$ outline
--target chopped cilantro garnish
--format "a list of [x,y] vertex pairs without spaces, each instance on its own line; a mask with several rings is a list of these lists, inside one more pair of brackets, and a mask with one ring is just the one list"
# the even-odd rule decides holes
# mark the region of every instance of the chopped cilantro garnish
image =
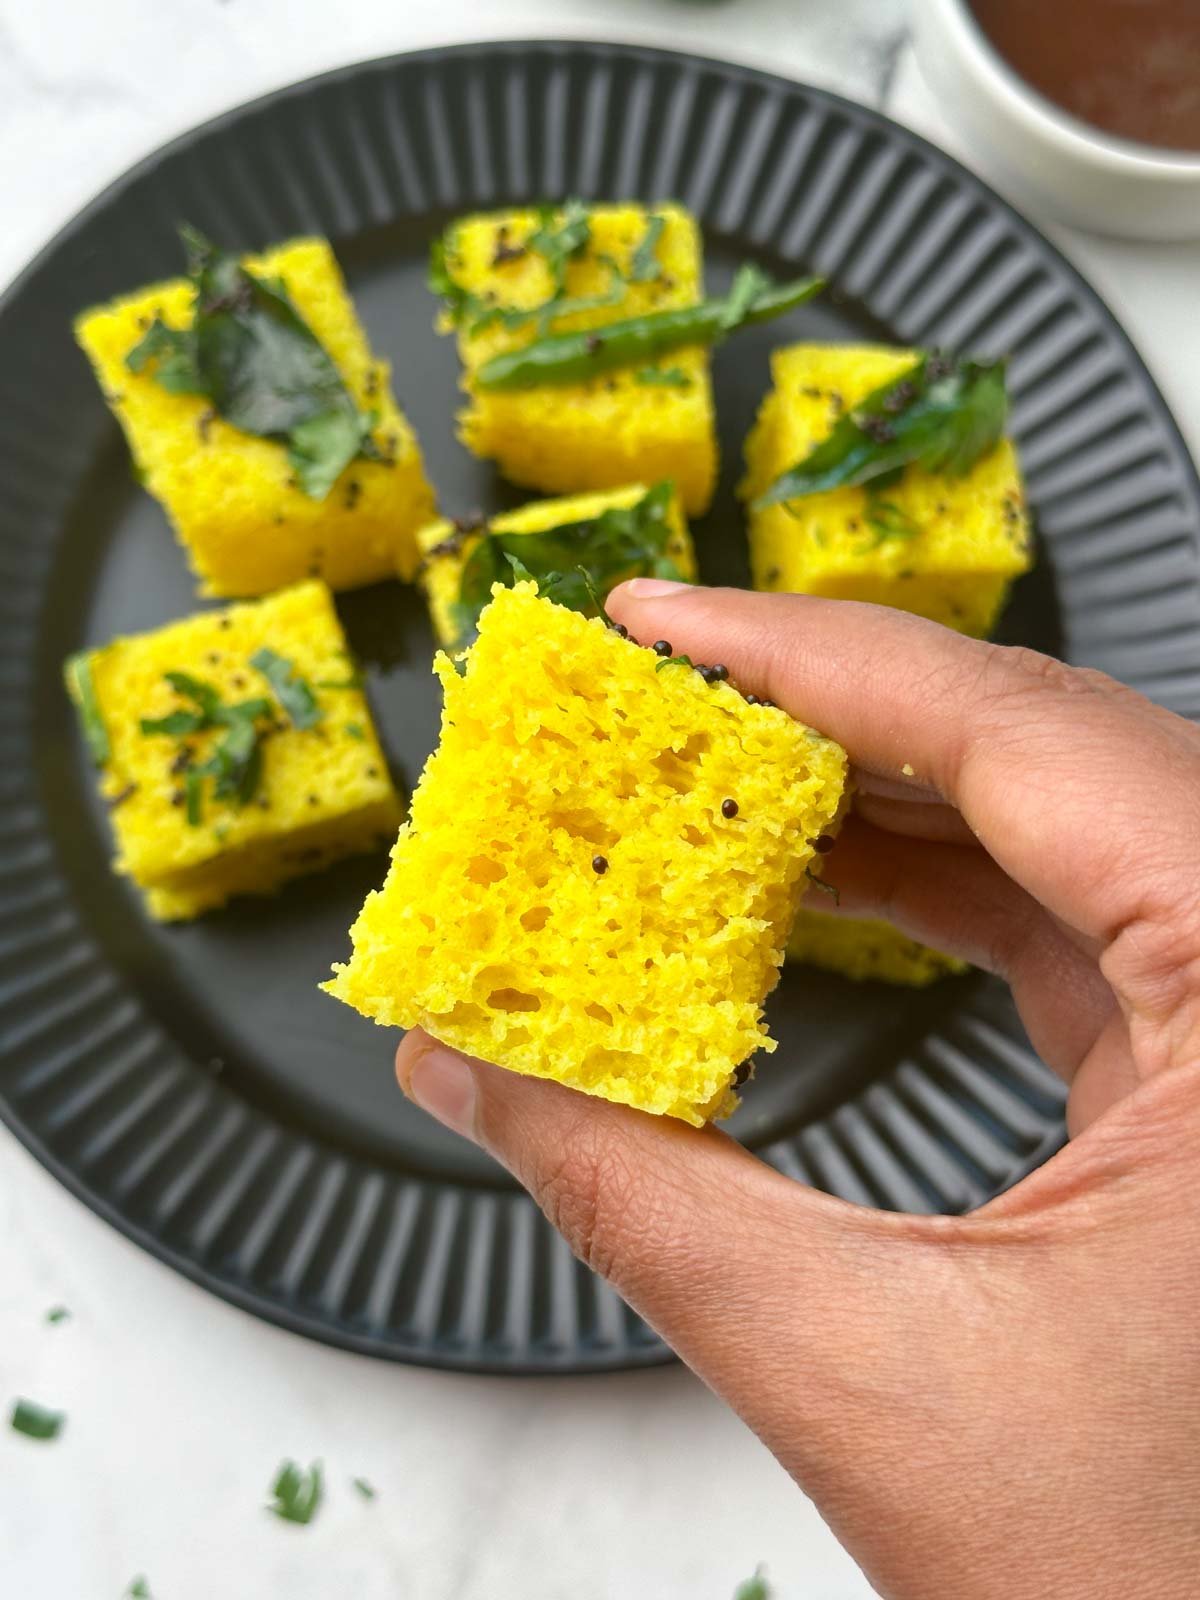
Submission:
[[352,1479],[353,1486],[362,1498],[372,1500],[377,1497],[377,1492],[373,1485],[363,1477],[359,1476]]
[[556,298],[563,296],[568,265],[571,259],[586,249],[591,237],[588,211],[578,199],[568,199],[562,207],[544,206],[540,208],[538,226],[527,242],[528,248],[542,256],[550,270]]
[[585,251],[590,241],[589,211],[577,200],[568,200],[561,208],[546,206],[539,208],[537,225],[521,248],[543,257],[550,271],[553,287],[548,299],[529,307],[506,306],[468,291],[456,279],[450,265],[457,253],[457,232],[451,228],[431,245],[428,285],[443,301],[451,322],[474,336],[495,325],[514,330],[536,323],[542,335],[555,319],[620,303],[626,292],[626,281],[617,263],[609,257],[597,257],[611,272],[609,288],[599,294],[567,298],[566,277],[569,263]]
[[301,730],[313,727],[322,720],[323,713],[307,680],[298,673],[291,662],[268,647],[263,647],[249,658],[250,665],[266,677],[286,715],[294,727]]
[[65,664],[65,676],[75,702],[84,737],[95,765],[100,768],[109,760],[110,745],[95,689],[89,656],[84,651],[70,657]]
[[347,736],[357,741],[362,741],[366,739],[365,731],[362,725],[356,722],[347,722],[344,726],[344,730]]
[[46,1322],[53,1325],[56,1325],[70,1319],[71,1314],[68,1308],[64,1306],[55,1306],[48,1311],[45,1318]]
[[874,537],[865,549],[874,549],[890,541],[908,541],[919,536],[921,528],[897,503],[882,498],[882,494],[868,490],[864,518]]
[[772,288],[770,277],[753,263],[743,263],[735,274],[718,320],[718,338],[735,330],[743,323],[759,298]]
[[694,667],[694,663],[688,655],[682,654],[665,657],[657,661],[655,668],[656,672],[661,671],[668,667],[679,666]]
[[665,217],[656,213],[649,218],[642,238],[632,255],[629,275],[632,281],[639,282],[653,281],[662,275],[662,267],[656,255],[657,245],[665,224]]
[[450,262],[455,254],[457,241],[454,230],[448,230],[431,243],[427,283],[431,291],[443,301],[449,319],[454,326],[460,327],[486,310],[485,302],[461,286],[451,270]]
[[133,1579],[125,1592],[124,1600],[154,1600],[146,1576],[139,1575]]
[[189,826],[199,826],[203,818],[203,788],[204,772],[198,768],[189,766],[184,774],[185,814]]
[[187,820],[192,827],[201,823],[203,812],[203,779],[210,777],[214,780],[213,793],[217,799],[230,799],[242,807],[255,796],[261,774],[261,731],[258,721],[271,715],[271,702],[262,696],[227,705],[222,701],[218,690],[212,685],[181,672],[167,672],[165,678],[180,696],[193,702],[192,709],[182,708],[157,719],[141,719],[142,734],[182,737],[216,727],[224,731],[204,763],[189,763],[184,770],[184,790]]
[[271,1487],[272,1502],[266,1508],[282,1520],[305,1525],[312,1521],[321,1502],[323,1490],[323,1479],[321,1462],[314,1462],[307,1471],[291,1460],[285,1460],[280,1466]]

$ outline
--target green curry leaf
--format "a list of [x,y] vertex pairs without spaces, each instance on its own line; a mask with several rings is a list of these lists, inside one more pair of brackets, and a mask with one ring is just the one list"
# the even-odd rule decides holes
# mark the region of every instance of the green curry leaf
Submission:
[[861,403],[840,417],[827,437],[794,466],[780,475],[755,502],[756,507],[790,502],[808,495],[849,486],[861,486],[914,465],[955,478],[967,472],[1001,440],[1007,419],[1008,407],[1004,361],[987,362],[923,355],[909,371],[874,390]]
[[375,454],[369,440],[374,418],[359,411],[332,359],[293,305],[282,282],[254,276],[235,256],[219,249],[196,230],[185,226],[180,231],[188,253],[188,270],[195,292],[193,323],[187,330],[172,330],[157,319],[125,358],[133,372],[146,372],[170,392],[204,394],[220,417],[240,431],[285,444],[298,487],[312,499],[323,499],[345,466],[357,455]]
[[374,422],[373,414],[348,413],[343,410],[331,410],[294,425],[289,434],[288,460],[300,488],[310,499],[323,500],[346,466],[358,456],[374,455],[370,435]]
[[463,564],[458,597],[452,608],[459,648],[471,640],[495,582],[510,586],[522,577],[538,581],[540,593],[571,609],[587,613],[596,609],[595,596],[605,597],[619,581],[642,574],[678,578],[684,576],[667,551],[671,533],[668,517],[674,491],[671,483],[662,481],[629,507],[609,507],[593,518],[534,532],[507,532],[486,527]]
[[190,394],[207,394],[206,386],[198,367],[193,329],[173,329],[156,316],[140,341],[126,355],[126,366],[135,373],[141,373],[153,362],[153,375],[161,387],[173,393]]

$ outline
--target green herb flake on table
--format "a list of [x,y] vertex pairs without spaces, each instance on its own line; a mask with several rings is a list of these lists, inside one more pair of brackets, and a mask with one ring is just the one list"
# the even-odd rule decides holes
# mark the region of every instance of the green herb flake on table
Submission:
[[734,1593],[733,1600],[771,1600],[771,1589],[767,1582],[764,1568],[760,1566],[756,1570],[755,1574],[741,1583]]
[[282,1520],[306,1526],[314,1519],[323,1497],[323,1475],[321,1463],[316,1461],[306,1470],[290,1459],[281,1463],[271,1486],[272,1499],[266,1509]]
[[48,1442],[58,1438],[66,1421],[66,1414],[43,1406],[36,1402],[23,1398],[14,1401],[10,1417],[10,1426],[12,1430],[40,1442]]

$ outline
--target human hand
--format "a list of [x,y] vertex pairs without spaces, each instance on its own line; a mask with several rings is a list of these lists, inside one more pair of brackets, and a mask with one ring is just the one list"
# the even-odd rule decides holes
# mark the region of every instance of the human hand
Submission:
[[733,678],[842,742],[857,767],[859,799],[825,870],[849,912],[885,914],[911,934],[1008,979],[1035,1049],[1069,1081],[1070,1145],[1020,1185],[968,1217],[911,1217],[868,1211],[808,1190],[769,1169],[715,1129],[693,1130],[466,1059],[414,1031],[397,1052],[399,1082],[416,1103],[489,1150],[526,1186],[570,1243],[755,1430],[808,1493],[887,1600],[1183,1600],[1200,1590],[1200,989],[1200,730],[1103,676],[959,636],[901,612],[805,597],[699,590],[637,579],[613,593],[608,610],[640,640],[664,637],[695,660],[724,660]]

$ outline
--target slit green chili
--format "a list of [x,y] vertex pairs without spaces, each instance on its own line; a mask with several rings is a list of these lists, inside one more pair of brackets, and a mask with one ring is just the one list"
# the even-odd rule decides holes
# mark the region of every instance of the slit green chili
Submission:
[[728,295],[706,299],[694,305],[650,312],[593,328],[546,336],[513,350],[500,353],[483,363],[475,378],[483,390],[514,390],[572,383],[619,368],[642,365],[663,354],[686,346],[711,344],[742,326],[767,321],[805,302],[821,290],[824,279],[807,277],[776,285],[754,267],[742,267]]

